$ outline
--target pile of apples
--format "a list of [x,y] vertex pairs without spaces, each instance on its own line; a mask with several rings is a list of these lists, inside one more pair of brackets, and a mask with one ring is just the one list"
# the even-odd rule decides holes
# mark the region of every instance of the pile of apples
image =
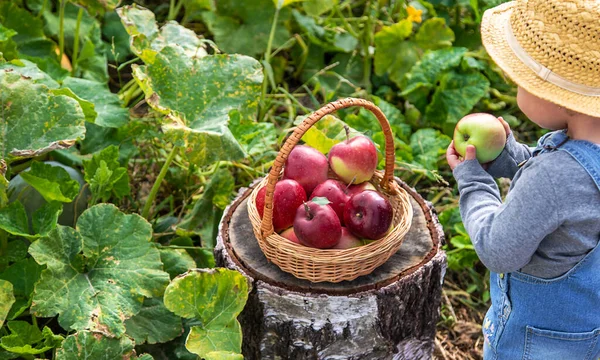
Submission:
[[[373,142],[367,136],[359,135],[334,145],[326,156],[314,148],[304,145],[296,145],[289,155],[284,166],[283,178],[276,183],[273,200],[273,229],[283,237],[298,244],[321,249],[347,249],[363,245],[373,240],[380,239],[392,229],[393,209],[390,203],[369,181],[375,172],[378,161],[377,151]],[[264,210],[266,186],[258,192],[256,199],[257,210],[262,219]],[[330,168],[339,180],[327,178]]]

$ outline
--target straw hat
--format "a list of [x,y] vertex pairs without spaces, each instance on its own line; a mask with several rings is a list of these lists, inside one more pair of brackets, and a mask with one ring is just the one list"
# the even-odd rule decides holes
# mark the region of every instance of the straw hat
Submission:
[[481,31],[484,46],[494,61],[514,82],[536,96],[572,110],[595,117],[600,117],[600,0],[516,0],[487,10],[482,18]]

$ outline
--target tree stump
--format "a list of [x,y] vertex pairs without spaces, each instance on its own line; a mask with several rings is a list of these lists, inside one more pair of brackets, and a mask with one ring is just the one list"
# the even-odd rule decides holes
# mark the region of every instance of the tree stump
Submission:
[[440,248],[443,242],[443,232],[432,206],[415,191],[400,180],[396,179],[410,195],[414,213],[412,225],[397,253],[370,274],[353,280],[336,283],[311,283],[284,272],[268,261],[260,249],[249,221],[246,203],[252,188],[241,189],[237,197],[225,211],[220,224],[215,255],[217,265],[241,272],[254,285],[245,308],[239,317],[243,332],[243,353],[246,359],[378,359],[429,359],[432,355],[441,299],[441,287],[446,268],[446,255]]

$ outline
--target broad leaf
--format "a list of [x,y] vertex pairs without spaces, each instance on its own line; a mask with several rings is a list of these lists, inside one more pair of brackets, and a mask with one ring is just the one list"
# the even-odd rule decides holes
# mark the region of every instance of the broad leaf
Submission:
[[406,75],[405,80],[401,86],[403,90],[402,95],[406,97],[409,101],[418,107],[424,109],[424,105],[427,101],[427,97],[430,91],[435,88],[435,85],[439,77],[447,70],[458,66],[467,50],[466,48],[450,48],[439,50],[427,52],[419,62],[413,66],[409,74]]
[[461,74],[455,71],[449,71],[441,77],[439,86],[437,87],[430,103],[427,107],[425,115],[426,119],[433,123],[442,124],[447,123],[453,132],[454,124],[464,116],[468,114],[471,110],[488,91],[490,84],[486,77],[478,72],[466,74]]
[[415,37],[416,41],[420,47],[426,50],[436,50],[441,48],[450,47],[455,39],[454,31],[447,26],[446,21],[442,18],[431,18],[424,22],[419,29]]
[[193,270],[173,280],[165,291],[164,299],[165,305],[169,310],[182,317],[196,319],[200,321],[202,325],[192,327],[186,342],[186,349],[202,357],[211,351],[222,350],[237,353],[241,353],[241,329],[238,322],[237,317],[244,307],[248,296],[248,280],[238,272],[221,268],[209,270]]
[[207,360],[244,360],[244,358],[242,354],[233,353],[233,352],[218,351],[214,351],[208,353],[204,355],[204,359]]
[[[302,141],[307,145],[316,149],[323,154],[327,154],[334,145],[342,141],[346,140],[346,132],[344,128],[345,123],[333,115],[326,115],[314,125],[308,129],[308,130],[302,137]],[[300,117],[293,123],[296,125],[300,124],[304,119],[304,117]],[[349,129],[351,133],[356,133],[356,131],[350,127]]]
[[30,246],[29,252],[39,264],[47,265],[47,269],[42,272],[40,281],[36,284],[31,311],[38,316],[49,317],[59,314],[59,323],[63,328],[76,330],[89,329],[100,331],[109,335],[120,336],[125,332],[124,320],[138,313],[142,306],[143,298],[160,296],[169,279],[168,274],[162,271],[159,252],[151,244],[151,225],[138,215],[126,215],[118,210],[114,205],[102,204],[88,209],[78,218],[77,230],[67,227],[59,226],[46,237],[39,239]]
[[[253,56],[258,56],[266,51],[268,41],[275,12],[275,6],[272,0],[247,0],[243,1],[231,0],[220,0],[216,2],[217,7],[215,12],[203,12],[203,19],[214,36],[215,41],[221,50],[227,53],[238,53]],[[275,49],[284,44],[290,36],[284,22],[289,18],[288,8],[284,8],[280,12],[275,29],[272,48]]]
[[106,337],[101,334],[88,331],[82,331],[68,336],[63,343],[61,348],[56,352],[56,360],[104,359],[109,360],[134,359],[152,360],[152,356],[145,354],[139,357],[135,356],[134,346],[134,342],[126,336],[119,338],[110,338]]
[[314,16],[318,16],[330,10],[339,3],[339,0],[305,0],[303,3],[303,7],[306,12],[310,15]]
[[29,236],[29,227],[27,214],[23,205],[18,201],[16,201],[11,203],[5,207],[0,209],[0,229],[1,229],[11,234],[19,236]]
[[244,157],[243,149],[236,140],[228,127],[230,111],[237,110],[241,116],[241,121],[250,120],[255,117],[262,79],[262,69],[259,63],[250,57],[239,55],[217,55],[198,58],[188,58],[179,48],[168,46],[156,55],[155,62],[144,66],[134,66],[134,75],[145,93],[148,104],[158,111],[168,115],[171,122],[162,126],[168,139],[186,148],[186,155],[189,160],[200,166],[220,160],[238,159]]
[[39,278],[43,267],[39,265],[32,258],[28,258],[17,261],[0,273],[0,279],[8,281],[12,283],[14,292],[15,302],[10,311],[7,318],[10,319],[14,319],[30,307],[34,285]]
[[79,193],[80,185],[77,180],[73,180],[67,171],[63,168],[59,166],[54,166],[40,162],[34,160],[29,170],[21,173],[22,178],[42,195],[46,201],[51,202],[51,201],[72,202]]
[[60,346],[64,338],[59,335],[54,335],[51,329],[45,326],[41,332],[36,326],[24,321],[11,321],[7,323],[11,335],[3,336],[0,341],[0,346],[6,350],[15,353],[23,355],[32,355],[41,354],[56,347]]
[[258,156],[266,156],[269,152],[274,153],[274,146],[277,141],[277,132],[274,124],[270,122],[259,122],[249,119],[243,119],[241,114],[238,110],[233,110],[229,113],[230,119],[230,123],[229,127],[234,136],[247,154],[253,157]]
[[169,273],[171,279],[189,270],[197,267],[195,262],[193,258],[183,249],[177,249],[161,248],[160,250],[161,260],[164,266],[164,270]]
[[202,57],[207,55],[204,44],[193,31],[172,21],[167,22],[160,30],[157,26],[155,16],[153,12],[135,4],[133,5],[121,7],[117,11],[126,30],[132,38],[130,44],[132,52],[138,56],[145,62],[152,62],[157,53],[161,51],[167,45],[180,47],[187,56],[192,57]]
[[0,52],[5,60],[10,60],[14,59],[18,57],[17,50],[17,43],[11,38],[18,33],[12,29],[4,27],[0,22]]
[[15,298],[13,294],[13,285],[9,282],[5,280],[0,280],[0,328],[1,328],[12,306],[15,301]]
[[397,23],[390,26],[384,26],[380,31],[375,34],[375,55],[374,59],[375,73],[380,76],[385,74],[389,74],[390,79],[399,84],[405,75],[419,59],[419,51],[415,43],[406,39],[412,34],[413,24],[410,20],[404,19]]
[[21,60],[15,60],[11,62],[0,63],[0,71],[9,72],[14,72],[23,76],[27,78],[33,82],[37,84],[42,84],[46,86],[51,89],[56,89],[60,87],[58,83],[45,72],[40,69],[35,63],[25,60],[19,59]]
[[169,311],[164,305],[162,299],[148,299],[144,302],[144,306],[139,313],[125,322],[127,330],[127,335],[131,336],[135,341],[136,345],[147,343],[151,344],[167,342],[177,337],[183,333],[182,321],[180,317]]
[[437,162],[444,153],[445,153],[446,149],[450,143],[451,139],[447,136],[434,129],[427,128],[418,130],[411,136],[410,143],[414,158],[414,162],[420,164],[425,168],[429,170],[437,170]]
[[122,107],[118,95],[111,93],[107,85],[102,83],[84,79],[69,77],[63,81],[63,87],[67,87],[73,91],[77,96],[90,102],[94,105],[94,110],[97,116],[93,122],[97,125],[105,127],[110,127],[117,128],[126,124],[129,118],[128,110]]
[[4,130],[0,136],[0,156],[10,162],[16,159],[37,156],[52,150],[68,148],[74,144],[76,140],[83,137],[85,132],[84,122],[85,118],[81,108],[76,100],[64,95],[54,95],[47,86],[39,84],[16,73],[0,69],[0,107],[2,107]]

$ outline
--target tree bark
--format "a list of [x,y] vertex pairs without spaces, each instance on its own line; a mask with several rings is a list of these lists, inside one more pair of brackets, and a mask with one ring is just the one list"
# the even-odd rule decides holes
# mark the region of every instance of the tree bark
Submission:
[[412,225],[399,251],[384,264],[369,274],[350,281],[335,283],[315,283],[297,278],[282,271],[264,257],[255,238],[248,216],[246,202],[252,188],[242,189],[235,200],[225,211],[220,225],[215,254],[217,265],[237,270],[247,277],[253,285],[247,304],[239,318],[243,331],[243,353],[246,359],[429,359],[432,355],[441,299],[441,287],[446,268],[446,256],[442,250],[443,232],[432,206],[413,189],[396,179],[411,196],[414,213]]

